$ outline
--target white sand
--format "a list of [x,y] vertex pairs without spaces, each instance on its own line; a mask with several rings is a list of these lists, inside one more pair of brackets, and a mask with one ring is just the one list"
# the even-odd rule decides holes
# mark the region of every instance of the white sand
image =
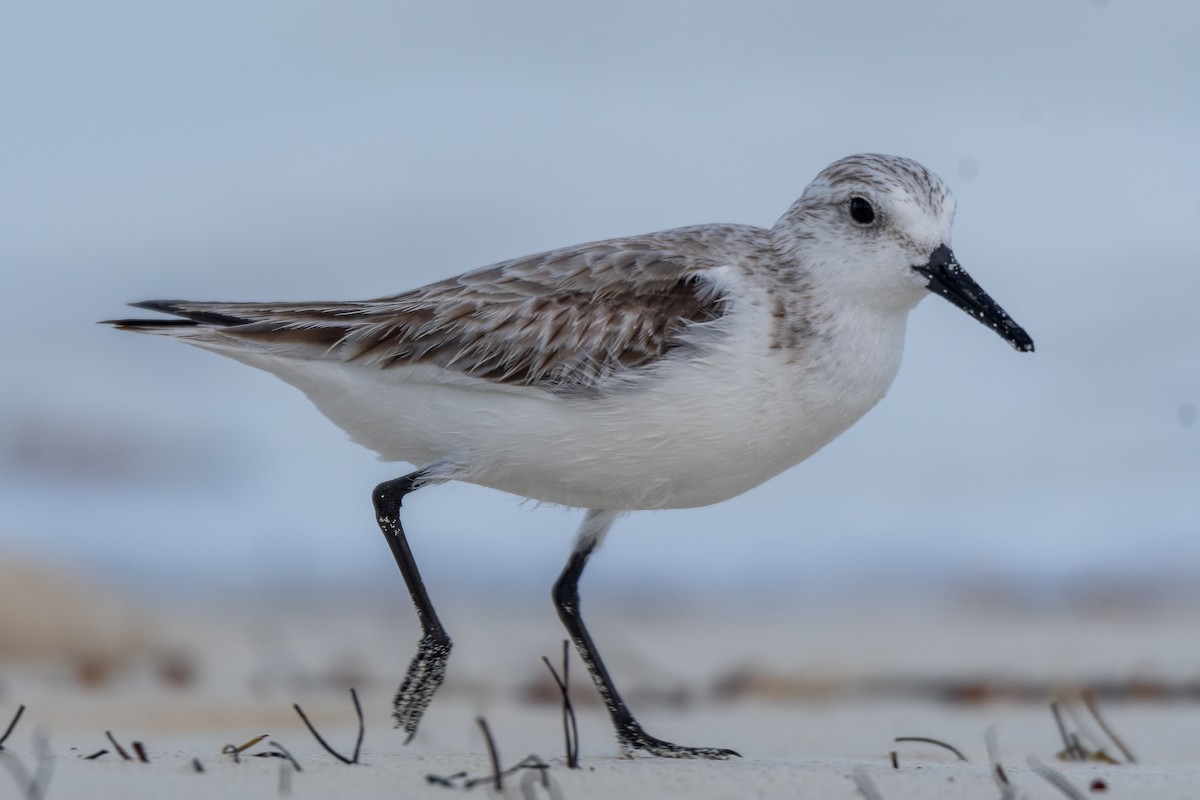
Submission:
[[[487,777],[491,769],[475,717],[486,716],[507,766],[534,752],[552,764],[548,773],[563,798],[858,798],[852,772],[863,767],[884,799],[1000,797],[987,761],[983,732],[996,725],[1005,769],[1020,792],[1037,799],[1065,796],[1026,765],[1031,755],[1057,770],[1088,796],[1163,799],[1200,797],[1200,708],[1192,701],[1103,702],[1108,718],[1140,758],[1138,765],[1068,764],[1055,758],[1063,746],[1043,696],[953,703],[905,692],[903,679],[978,680],[980,687],[1077,685],[1082,682],[1142,680],[1148,690],[1187,680],[1198,673],[1197,615],[1166,608],[1095,612],[998,609],[994,604],[881,601],[837,607],[589,608],[590,622],[631,705],[650,732],[682,743],[736,748],[745,757],[725,763],[618,757],[607,719],[573,660],[583,768],[575,772],[563,766],[560,710],[553,704],[528,702],[529,687],[546,682],[540,655],[557,656],[562,636],[548,602],[461,602],[442,611],[456,643],[449,677],[411,746],[388,723],[389,700],[418,635],[402,596],[374,604],[255,604],[192,615],[166,610],[129,612],[144,626],[108,674],[79,671],[80,648],[46,649],[22,656],[16,635],[0,636],[0,726],[6,725],[20,702],[29,707],[5,748],[30,770],[37,764],[33,732],[45,731],[53,754],[48,798],[272,797],[286,789],[292,797],[451,797],[463,791],[428,783],[426,775]],[[350,753],[357,728],[346,688],[358,686],[368,722],[361,765],[343,766],[321,750],[290,707],[298,701],[337,748]],[[265,732],[292,752],[304,770],[294,775],[281,759],[246,757],[237,765],[219,750]],[[128,749],[134,739],[145,743],[151,763],[121,762],[113,751],[93,761],[82,757],[108,747],[107,729]],[[529,772],[508,778],[504,796],[550,797]],[[87,622],[92,609],[110,622],[117,605],[90,597],[86,604],[68,610],[75,626]],[[932,745],[893,743],[896,736],[931,736],[959,746],[969,764]],[[62,613],[62,604],[20,603],[23,618]],[[11,777],[0,774],[0,796],[18,796]],[[1098,779],[1109,787],[1104,794],[1087,790]],[[893,770],[887,755],[896,749],[901,767]],[[741,688],[730,696],[716,691],[721,686]],[[471,794],[495,795],[487,784]]]

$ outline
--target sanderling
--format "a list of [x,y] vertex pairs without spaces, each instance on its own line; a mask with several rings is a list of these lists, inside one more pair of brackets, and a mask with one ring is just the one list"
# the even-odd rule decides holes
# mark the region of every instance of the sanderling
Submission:
[[398,516],[404,496],[424,485],[458,479],[546,502],[589,509],[553,593],[557,610],[608,708],[621,749],[675,757],[727,758],[733,750],[675,745],[646,734],[620,697],[581,618],[578,583],[588,561],[622,511],[703,506],[737,495],[807,458],[846,429],[883,398],[899,367],[907,314],[929,291],[941,295],[994,330],[1020,351],[1033,351],[1033,340],[961,269],[948,245],[955,202],[941,179],[908,158],[856,154],[824,169],[771,229],[717,223],[578,245],[500,263],[401,294],[355,302],[285,303],[154,301],[132,304],[176,318],[111,320],[122,329],[170,336],[273,373],[303,391],[327,417],[384,459],[410,462],[416,471],[375,487],[375,514],[412,597],[424,634],[395,699],[394,719],[411,737],[444,675],[451,644],[421,579]]

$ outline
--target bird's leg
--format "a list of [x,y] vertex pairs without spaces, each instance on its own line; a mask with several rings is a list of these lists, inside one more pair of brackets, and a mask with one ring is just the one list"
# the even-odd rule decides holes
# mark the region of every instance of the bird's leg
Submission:
[[396,727],[403,728],[408,735],[405,744],[414,736],[418,725],[434,694],[445,678],[446,665],[452,644],[434,609],[414,560],[399,518],[399,512],[404,496],[429,482],[425,471],[419,470],[406,476],[382,483],[372,493],[377,522],[394,556],[410,594],[422,628],[422,634],[417,653],[411,661],[404,679],[395,696],[393,714]]
[[633,716],[620,696],[583,621],[580,610],[578,583],[590,556],[616,516],[611,512],[592,510],[588,514],[567,564],[553,587],[553,597],[561,620],[589,671],[610,715],[621,750],[627,754],[639,750],[661,757],[725,759],[739,754],[732,750],[716,748],[682,746],[656,738],[647,734]]

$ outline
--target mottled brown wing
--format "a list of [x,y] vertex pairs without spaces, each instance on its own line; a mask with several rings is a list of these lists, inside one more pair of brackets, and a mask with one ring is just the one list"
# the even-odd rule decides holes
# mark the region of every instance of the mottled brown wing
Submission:
[[[705,226],[561,249],[502,263],[397,295],[367,301],[339,303],[198,303],[161,301],[137,305],[185,318],[160,322],[211,331],[214,336],[292,357],[334,358],[388,369],[403,365],[430,365],[502,384],[539,386],[559,393],[584,390],[617,373],[649,365],[686,341],[684,334],[694,325],[712,322],[724,314],[725,302],[705,273],[737,259],[760,231],[736,226]],[[144,330],[153,322],[126,319],[118,324]]]

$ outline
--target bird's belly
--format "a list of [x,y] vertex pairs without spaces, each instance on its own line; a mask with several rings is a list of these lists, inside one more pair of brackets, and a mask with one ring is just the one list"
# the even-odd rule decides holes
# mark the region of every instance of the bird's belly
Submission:
[[801,461],[836,437],[882,397],[892,375],[868,382],[879,386],[832,399],[820,378],[762,358],[746,360],[735,353],[677,362],[644,383],[614,389],[600,396],[564,397],[527,387],[492,387],[405,379],[401,371],[377,373],[365,386],[362,368],[329,362],[291,374],[285,368],[271,370],[304,390],[325,415],[385,460],[448,465],[446,476],[565,506],[624,510],[692,507],[718,502],[748,490]]
[[606,407],[542,410],[523,419],[513,419],[509,433],[479,452],[467,480],[543,501],[579,507],[615,509],[679,508],[706,505],[740,494],[807,457],[825,442],[816,437],[772,436],[768,428],[755,428],[726,409],[711,409],[698,402],[653,406],[653,396],[623,398]]

